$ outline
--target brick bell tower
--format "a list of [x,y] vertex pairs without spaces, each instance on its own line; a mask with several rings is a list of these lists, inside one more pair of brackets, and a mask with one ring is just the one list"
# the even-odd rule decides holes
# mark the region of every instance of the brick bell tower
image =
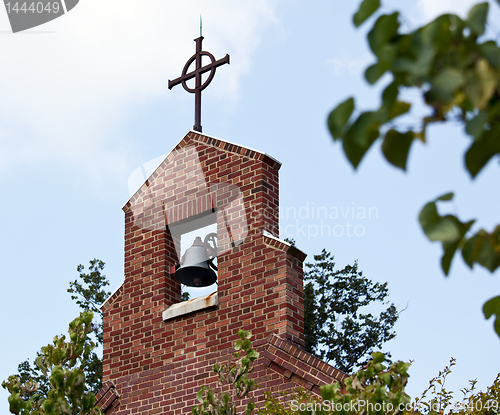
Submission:
[[[301,386],[318,394],[320,385],[343,379],[346,375],[304,351],[303,276],[302,265],[306,255],[296,248],[279,239],[278,206],[278,170],[282,164],[266,154],[214,138],[192,130],[179,143],[123,208],[125,215],[125,281],[102,307],[104,319],[103,386],[97,397],[99,406],[108,414],[190,414],[201,385],[215,386],[216,379],[212,371],[213,363],[228,360],[239,328],[252,331],[254,345],[260,354],[253,374],[262,389],[255,391],[254,400],[261,402],[263,390],[279,391]],[[181,303],[181,286],[173,274],[180,257],[180,235],[208,223],[217,223],[218,259],[218,289],[216,293]]]

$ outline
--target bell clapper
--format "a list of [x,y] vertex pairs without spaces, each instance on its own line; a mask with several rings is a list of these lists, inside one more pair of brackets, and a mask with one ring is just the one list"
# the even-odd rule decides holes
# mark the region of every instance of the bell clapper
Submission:
[[217,234],[215,233],[210,233],[205,237],[204,241],[204,245],[206,252],[208,260],[209,266],[210,266],[216,271],[218,270],[218,266],[214,264],[214,261],[217,257],[217,248],[218,250],[217,241]]
[[204,245],[207,255],[207,259],[212,259],[216,257],[217,255],[217,234],[215,233],[210,233],[205,237],[204,241]]

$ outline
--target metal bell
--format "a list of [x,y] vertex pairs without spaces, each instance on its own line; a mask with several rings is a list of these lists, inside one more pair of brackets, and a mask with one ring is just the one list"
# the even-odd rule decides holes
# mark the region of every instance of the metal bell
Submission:
[[200,237],[196,237],[195,241],[191,247],[187,249],[182,258],[180,268],[175,272],[175,276],[178,281],[187,286],[196,287],[206,287],[211,285],[216,282],[217,276],[210,266],[210,261],[207,260],[207,256],[205,246]]

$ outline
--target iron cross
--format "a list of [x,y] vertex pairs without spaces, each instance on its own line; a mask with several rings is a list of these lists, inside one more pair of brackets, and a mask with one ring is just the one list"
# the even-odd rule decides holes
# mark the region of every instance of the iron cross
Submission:
[[[194,131],[202,132],[201,119],[201,91],[205,89],[213,79],[215,75],[216,68],[224,64],[230,64],[230,57],[228,54],[223,58],[216,61],[214,57],[211,53],[202,50],[202,42],[204,38],[201,36],[193,40],[196,42],[196,53],[188,60],[183,69],[181,77],[168,81],[168,88],[171,89],[175,86],[182,83],[183,88],[187,91],[195,94],[195,123],[193,127]],[[203,67],[202,66],[202,56],[209,56],[211,63]],[[195,78],[195,88],[189,88],[186,81]],[[211,71],[206,81],[202,83],[202,74]],[[196,69],[188,73],[189,68],[194,61]]]

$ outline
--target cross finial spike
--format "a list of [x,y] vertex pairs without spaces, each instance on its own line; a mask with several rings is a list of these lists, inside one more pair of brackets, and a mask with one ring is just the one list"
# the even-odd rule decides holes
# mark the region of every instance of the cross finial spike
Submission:
[[202,37],[202,15],[200,12],[200,37]]
[[[195,123],[193,127],[194,131],[202,132],[201,119],[201,91],[205,89],[212,80],[215,75],[216,68],[224,64],[230,64],[230,57],[228,54],[223,58],[216,61],[214,57],[211,53],[202,50],[202,44],[203,38],[201,35],[201,14],[200,16],[200,37],[195,39],[196,45],[196,52],[187,62],[184,67],[181,77],[168,81],[168,88],[171,89],[178,84],[182,84],[183,88],[187,91],[195,94]],[[203,67],[202,66],[202,56],[209,56],[211,63]],[[188,88],[186,81],[195,78],[195,88]],[[210,72],[208,78],[202,83],[202,75],[207,72]],[[194,61],[195,65],[195,70],[188,73],[189,68]]]

